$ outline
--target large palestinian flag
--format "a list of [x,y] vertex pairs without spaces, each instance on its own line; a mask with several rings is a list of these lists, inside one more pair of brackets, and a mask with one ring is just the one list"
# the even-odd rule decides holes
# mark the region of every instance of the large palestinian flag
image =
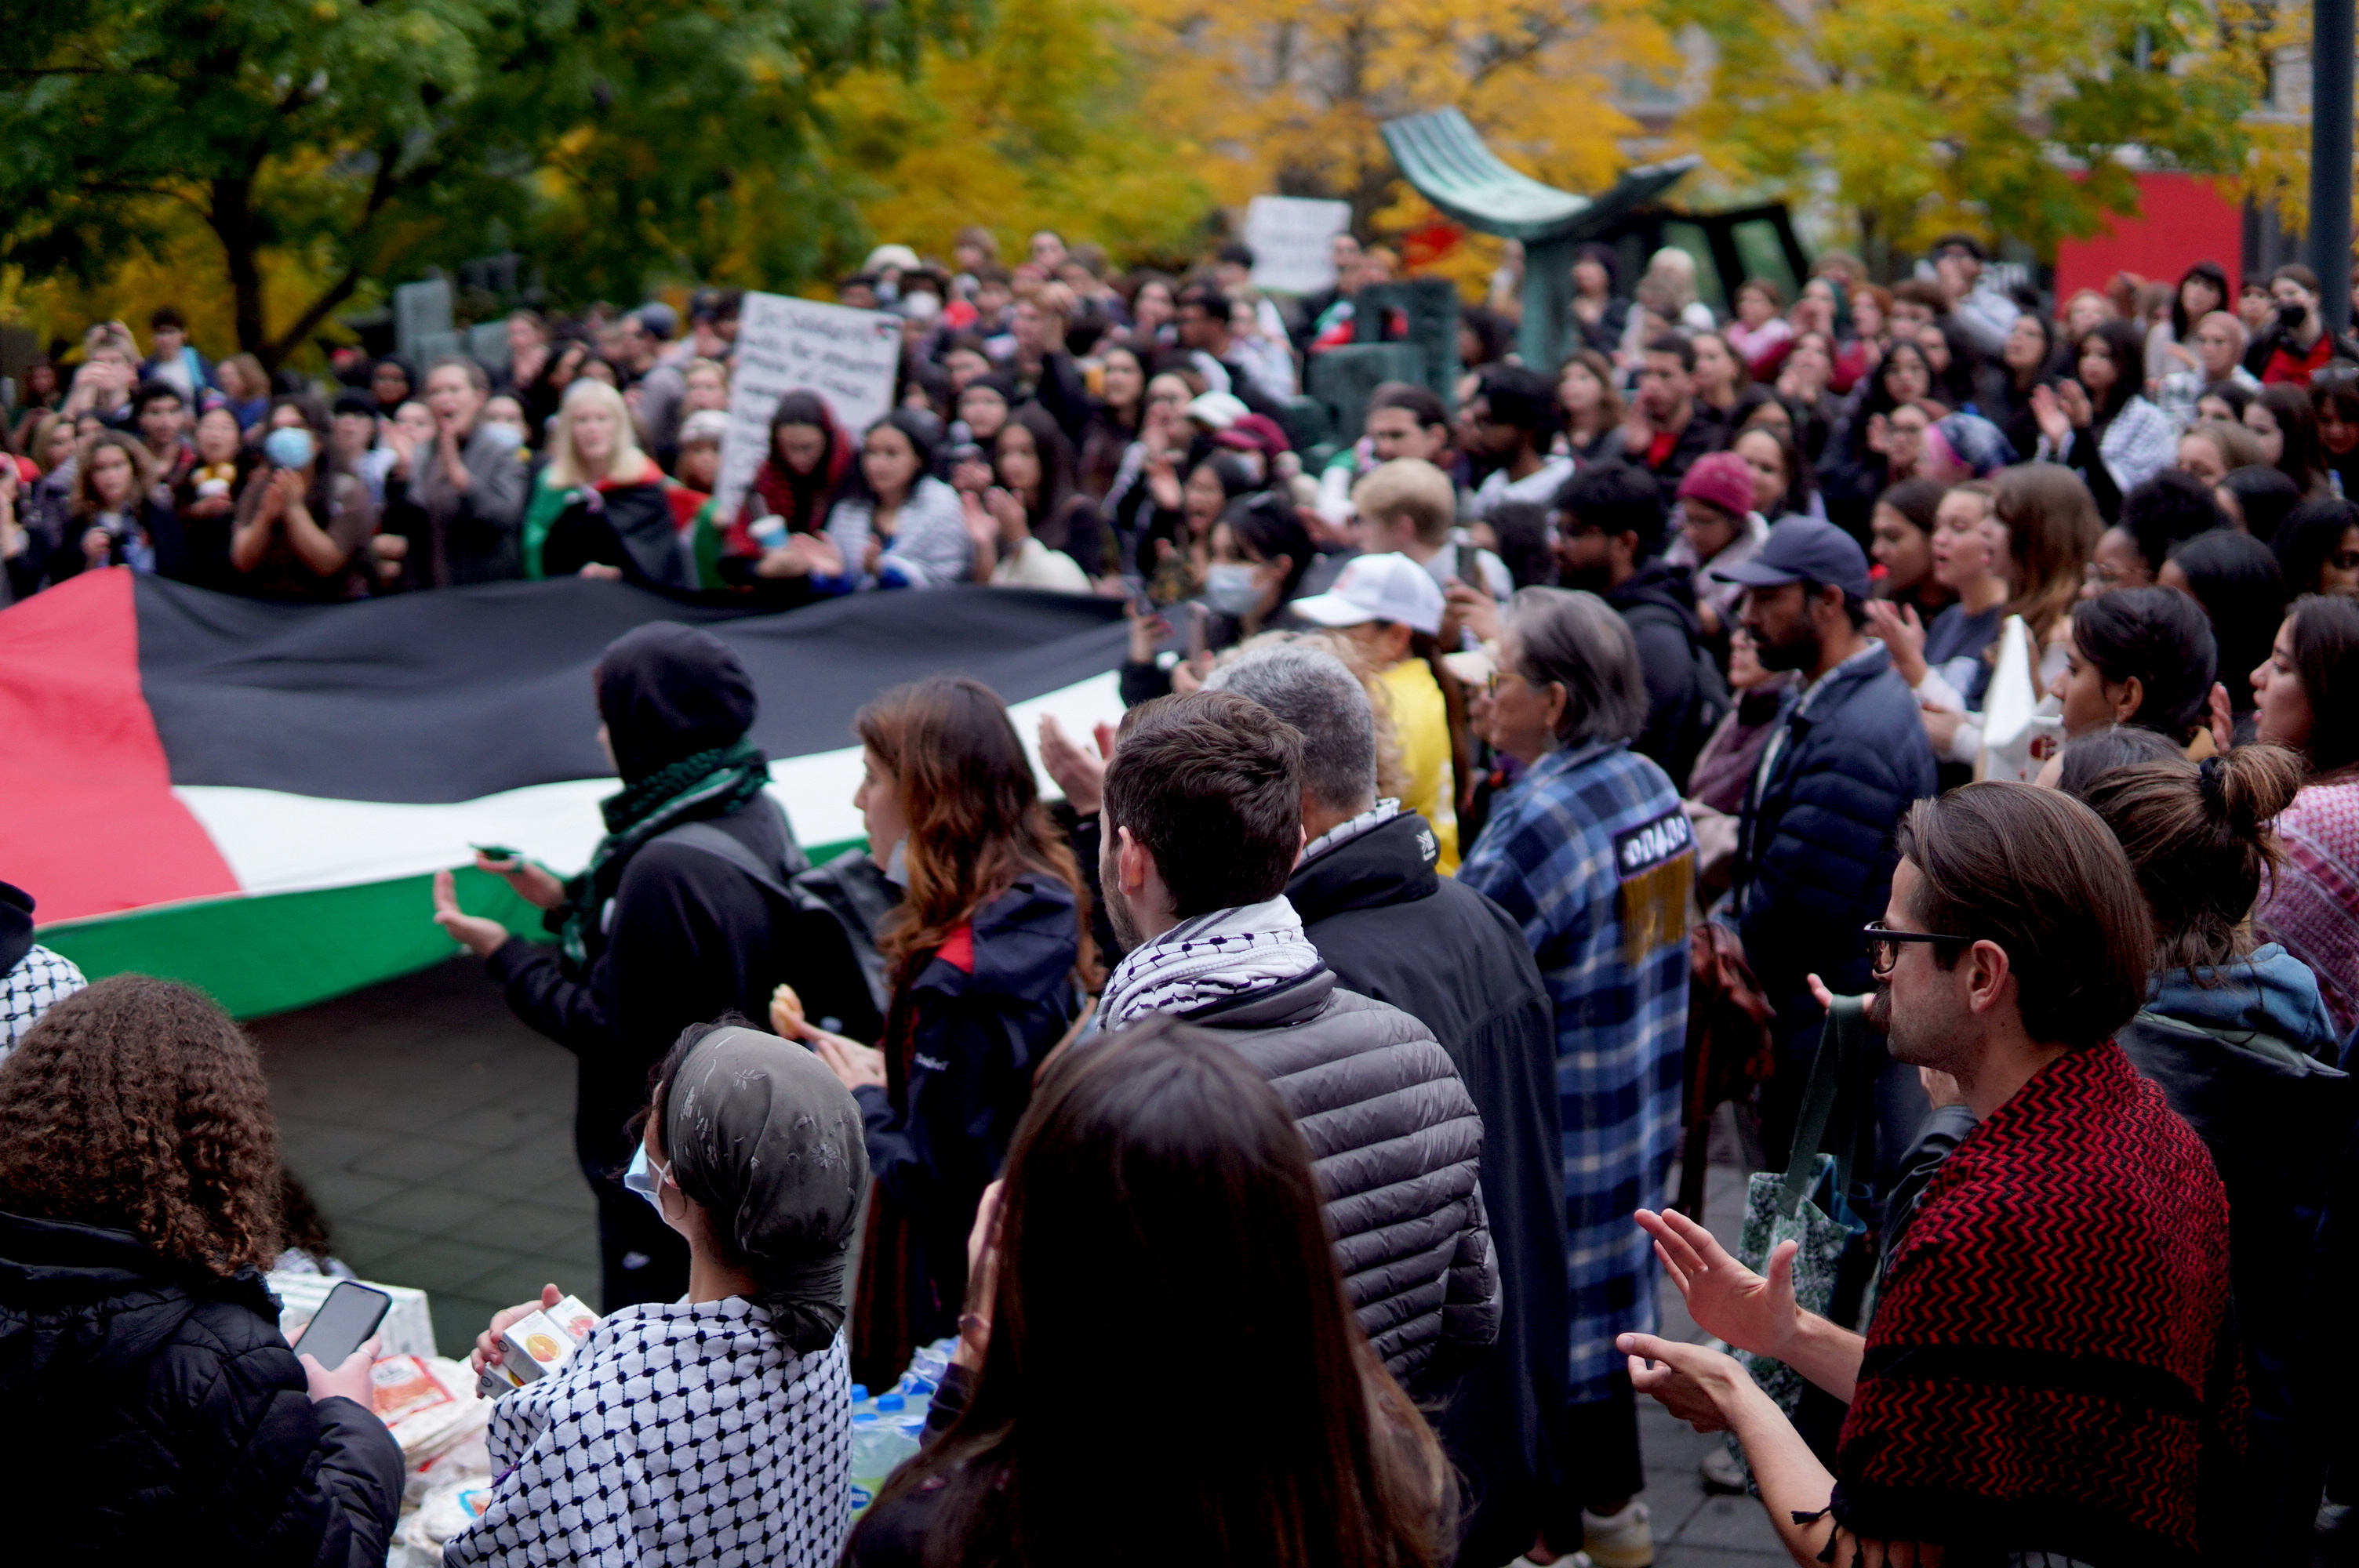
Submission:
[[[596,802],[617,787],[598,747],[591,674],[602,647],[630,627],[660,618],[702,625],[735,648],[757,683],[761,712],[753,735],[771,756],[772,788],[816,861],[859,843],[863,826],[850,801],[862,770],[851,718],[879,689],[928,673],[968,673],[1010,701],[1027,748],[1045,711],[1076,731],[1119,715],[1115,674],[1125,640],[1118,606],[1091,599],[978,588],[858,596],[784,613],[753,614],[677,602],[619,584],[574,579],[495,585],[328,607],[256,603],[118,568],[82,575],[0,613],[0,876],[36,895],[40,938],[95,976],[135,969],[194,981],[242,1016],[296,1007],[433,963],[455,950],[429,920],[430,873],[470,861],[469,843],[513,845],[564,874],[581,868],[602,830]],[[537,935],[538,919],[496,879],[464,871],[462,903]]]

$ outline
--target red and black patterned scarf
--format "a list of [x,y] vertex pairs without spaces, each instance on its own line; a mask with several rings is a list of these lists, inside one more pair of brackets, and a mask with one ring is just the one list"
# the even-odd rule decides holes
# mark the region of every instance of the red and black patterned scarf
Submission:
[[1956,1563],[2008,1552],[2047,1552],[2097,1565],[2192,1563],[2243,1445],[2244,1400],[2234,1348],[2226,1197],[2204,1145],[2113,1043],[2071,1053],[2044,1069],[1960,1144],[1928,1185],[1886,1270],[1838,1452],[1835,1518],[1863,1538],[1944,1542]]

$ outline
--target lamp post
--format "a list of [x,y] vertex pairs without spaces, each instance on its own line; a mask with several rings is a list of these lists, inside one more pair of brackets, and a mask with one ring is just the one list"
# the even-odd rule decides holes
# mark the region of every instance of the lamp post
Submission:
[[2354,61],[2354,0],[2313,0],[2312,85],[2312,141],[2310,168],[2310,265],[2320,279],[2322,310],[2329,331],[2347,331],[2351,322],[2351,267]]

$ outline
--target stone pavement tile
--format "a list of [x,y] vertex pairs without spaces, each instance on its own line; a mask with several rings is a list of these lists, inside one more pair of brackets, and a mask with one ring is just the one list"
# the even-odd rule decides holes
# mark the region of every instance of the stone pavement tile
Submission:
[[346,1263],[361,1277],[386,1282],[407,1282],[387,1279],[380,1269],[381,1262],[427,1238],[418,1232],[357,1219],[339,1219],[328,1225],[332,1255]]
[[476,1336],[485,1329],[495,1313],[516,1303],[493,1301],[449,1293],[429,1295],[429,1306],[438,1349],[444,1356],[464,1362]]
[[332,1231],[338,1219],[357,1215],[360,1210],[401,1191],[410,1184],[387,1177],[336,1169],[312,1169],[292,1160],[287,1162],[314,1201],[315,1206]]
[[411,1185],[358,1211],[353,1217],[362,1221],[396,1227],[422,1236],[440,1236],[475,1242],[484,1238],[462,1234],[461,1227],[506,1206],[495,1196],[456,1192],[428,1185]]
[[446,1117],[429,1129],[439,1138],[473,1145],[495,1152],[545,1139],[554,1127],[570,1134],[570,1118],[552,1117],[545,1108],[510,1103],[495,1097],[474,1108]]
[[482,1152],[475,1147],[422,1134],[396,1139],[352,1162],[351,1168],[362,1173],[383,1176],[411,1183],[433,1183],[482,1159]]
[[487,1271],[484,1248],[439,1237],[423,1238],[379,1260],[386,1282],[404,1284],[424,1290],[431,1295],[446,1292],[466,1292],[466,1287]]
[[537,1298],[545,1284],[553,1283],[595,1306],[598,1303],[600,1284],[598,1260],[594,1248],[585,1256],[512,1253],[473,1279],[451,1285],[453,1292],[505,1306]]
[[520,1145],[493,1153],[469,1151],[466,1157],[421,1180],[436,1187],[453,1191],[491,1195],[506,1200],[510,1198],[549,1201],[561,1176],[570,1182],[585,1209],[592,1200],[572,1158],[570,1132],[561,1138],[545,1137],[538,1144]]
[[[455,1212],[444,1233],[453,1238],[501,1250],[548,1252],[569,1247],[586,1232],[594,1238],[594,1223],[587,1218],[587,1202],[568,1207],[519,1199],[512,1202],[486,1202],[484,1210],[470,1219]],[[435,1189],[420,1189],[434,1201],[446,1204],[458,1202],[456,1195]]]

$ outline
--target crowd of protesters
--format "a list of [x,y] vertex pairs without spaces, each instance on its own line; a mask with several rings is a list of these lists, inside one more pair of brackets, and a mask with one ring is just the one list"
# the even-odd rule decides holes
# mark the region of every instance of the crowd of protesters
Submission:
[[[2306,269],[2232,286],[2223,268],[2052,302],[1997,286],[1979,243],[1952,236],[1891,288],[1831,254],[1799,292],[1747,278],[1716,316],[1685,252],[1659,252],[1626,294],[1603,246],[1573,265],[1571,358],[1551,375],[1512,355],[1507,287],[1464,317],[1457,384],[1384,384],[1327,455],[1296,449],[1293,400],[1394,259],[1341,237],[1332,293],[1266,299],[1234,246],[1185,278],[1134,272],[1044,232],[1012,268],[977,229],[941,264],[885,245],[838,297],[900,318],[905,353],[894,411],[855,433],[814,393],[782,396],[743,504],[716,514],[737,303],[723,291],[563,325],[513,316],[506,366],[353,360],[332,405],[196,351],[159,311],[148,352],[103,327],[70,378],[35,373],[0,486],[0,533],[17,594],[108,564],[269,597],[334,600],[574,573],[768,607],[972,582],[1127,600],[1120,728],[1037,737],[1051,804],[998,697],[947,676],[879,694],[856,719],[867,851],[812,870],[766,794],[751,680],[720,642],[666,622],[608,648],[595,695],[623,788],[579,877],[485,851],[477,862],[548,914],[554,949],[463,912],[444,876],[433,916],[581,1065],[578,1152],[598,1198],[607,1321],[566,1373],[494,1414],[495,1493],[450,1562],[724,1561],[1260,1561],[1349,1565],[1652,1563],[1638,1395],[1733,1441],[1707,1476],[1757,1493],[1798,1563],[2296,1562],[2359,1500],[2336,1312],[2358,1280],[2359,503],[2359,345],[2329,329]],[[27,923],[9,957],[42,991],[0,1074],[0,1389],[79,1412],[41,1437],[52,1509],[143,1543],[204,1528],[296,1561],[370,1561],[399,1493],[343,1368],[298,1366],[252,1281],[277,1226],[267,1095],[234,1027],[177,987],[118,978],[71,995]],[[1673,1162],[1725,1100],[1753,1163],[1805,1173],[1827,1226],[1737,1259],[1669,1197]],[[849,1397],[954,1339],[925,1443],[846,1537]],[[1089,1420],[1060,1402],[1150,1354],[1185,1363],[1145,1419]],[[1658,1281],[1680,1292],[1712,1346],[1658,1337]],[[183,1421],[185,1390],[235,1362],[240,1395]],[[238,1499],[209,1513],[167,1471]],[[2048,742],[2008,752],[2034,702]]]

